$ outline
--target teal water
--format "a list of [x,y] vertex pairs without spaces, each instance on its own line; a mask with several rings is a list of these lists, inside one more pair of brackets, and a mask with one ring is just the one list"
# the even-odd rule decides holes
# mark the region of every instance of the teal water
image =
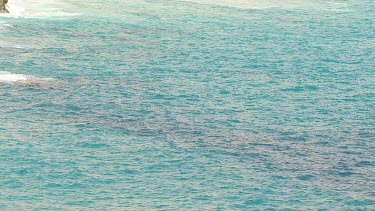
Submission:
[[183,1],[109,1],[101,5],[99,1],[34,2],[33,8],[28,8],[26,2],[9,2],[12,15],[0,15],[0,158],[0,210],[9,210],[265,210],[375,210],[375,111],[374,43],[375,39],[373,1],[271,1]]

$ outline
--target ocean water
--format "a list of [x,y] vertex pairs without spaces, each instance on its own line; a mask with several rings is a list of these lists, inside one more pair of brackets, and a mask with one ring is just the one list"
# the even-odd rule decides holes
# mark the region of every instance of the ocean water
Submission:
[[94,1],[72,0],[9,0],[9,13],[0,16],[0,210],[375,210],[375,73],[375,26],[374,1],[336,0],[284,0],[239,0],[174,0]]

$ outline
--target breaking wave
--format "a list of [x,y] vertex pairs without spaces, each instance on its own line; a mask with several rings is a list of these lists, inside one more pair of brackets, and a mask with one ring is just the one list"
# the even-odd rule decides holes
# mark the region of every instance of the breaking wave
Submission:
[[15,74],[8,72],[4,71],[0,71],[0,83],[7,84],[15,84],[21,82],[27,82],[27,81],[32,82],[36,82],[51,81],[55,79],[51,78],[41,78],[33,76],[21,74]]
[[8,5],[9,14],[2,14],[2,16],[14,17],[37,18],[59,17],[72,16],[77,16],[79,13],[71,13],[70,7],[68,3],[64,1],[64,2],[56,0],[30,0],[28,1],[24,0],[16,1],[12,0],[14,1],[9,1]]

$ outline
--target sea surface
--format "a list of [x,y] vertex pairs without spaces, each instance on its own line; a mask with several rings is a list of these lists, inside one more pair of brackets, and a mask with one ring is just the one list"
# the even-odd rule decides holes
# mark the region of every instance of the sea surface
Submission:
[[0,210],[375,210],[375,2],[371,0],[154,0],[90,0],[9,0],[10,14],[0,14]]

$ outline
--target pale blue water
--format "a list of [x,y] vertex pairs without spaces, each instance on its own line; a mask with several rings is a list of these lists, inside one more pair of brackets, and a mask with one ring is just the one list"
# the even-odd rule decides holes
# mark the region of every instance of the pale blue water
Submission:
[[49,3],[37,2],[35,7],[27,11],[26,3],[15,5],[9,0],[13,15],[0,16],[0,210],[265,210],[375,210],[375,114],[374,1],[286,1],[282,3],[274,1],[251,2],[199,1],[190,2],[161,0],[124,2],[110,0],[100,9],[96,2],[73,1]]

